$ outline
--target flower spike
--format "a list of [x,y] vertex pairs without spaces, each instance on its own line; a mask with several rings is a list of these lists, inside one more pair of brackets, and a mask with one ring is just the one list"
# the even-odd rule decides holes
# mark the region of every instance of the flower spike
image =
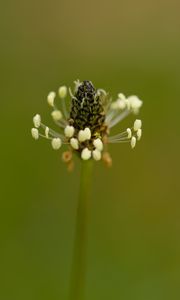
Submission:
[[[137,96],[132,96],[126,97],[123,93],[118,93],[117,100],[112,102],[112,100],[107,92],[102,89],[95,89],[91,81],[85,81],[81,82],[78,80],[74,82],[75,84],[74,93],[65,86],[61,86],[58,90],[58,94],[60,98],[60,109],[55,104],[56,92],[50,92],[47,97],[47,101],[52,110],[51,115],[54,121],[60,128],[60,132],[55,131],[42,123],[40,114],[36,114],[33,118],[33,122],[34,126],[31,130],[32,137],[37,141],[41,136],[51,141],[52,148],[55,150],[59,150],[63,144],[68,146],[68,151],[63,152],[63,161],[69,164],[69,168],[71,168],[73,164],[73,153],[75,153],[83,160],[93,159],[96,161],[103,160],[108,166],[112,166],[112,160],[110,155],[107,151],[108,144],[113,143],[129,143],[132,149],[135,147],[137,142],[141,139],[142,133],[142,122],[139,118],[135,120],[133,126],[115,135],[110,135],[111,128],[112,128],[130,114],[138,114],[143,103]],[[69,110],[67,110],[67,96],[69,96],[71,104]],[[39,130],[43,128],[43,133]]]

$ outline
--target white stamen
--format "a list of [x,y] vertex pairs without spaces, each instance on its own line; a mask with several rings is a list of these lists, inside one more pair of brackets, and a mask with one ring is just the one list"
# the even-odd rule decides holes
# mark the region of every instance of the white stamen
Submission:
[[133,136],[131,139],[131,147],[134,148],[136,144],[136,137]]
[[60,99],[61,98],[65,98],[67,94],[67,87],[65,86],[61,86],[58,91]]
[[142,121],[138,119],[136,119],[134,123],[134,131],[136,131],[142,127]]
[[56,96],[56,93],[52,91],[52,92],[49,93],[47,97],[47,101],[50,106],[53,107],[54,107],[54,100]]
[[101,139],[99,138],[98,138],[94,140],[93,143],[93,145],[96,146],[94,147],[100,151],[104,150],[103,149],[103,144]]
[[81,157],[83,160],[87,160],[91,158],[91,152],[88,148],[84,148],[81,153]]
[[36,114],[33,118],[33,122],[35,127],[38,128],[40,127],[41,123],[41,116],[38,114]]
[[54,121],[58,121],[62,119],[62,115],[61,111],[57,110],[55,110],[51,113],[52,119],[53,117]]
[[101,158],[101,152],[97,149],[95,149],[92,153],[94,160],[99,161]]
[[127,128],[127,134],[128,134],[127,138],[130,139],[132,136],[132,132],[130,128]]
[[32,128],[31,131],[32,136],[36,141],[39,137],[39,132],[37,128]]
[[73,149],[78,150],[79,148],[79,146],[78,139],[74,138],[71,138],[70,142],[70,146],[71,145]]
[[65,128],[64,132],[66,137],[69,138],[71,138],[74,134],[75,130],[73,126],[71,126],[67,125]]
[[49,130],[50,132],[49,127],[46,126],[45,131],[45,135],[47,139],[49,136]]
[[142,129],[141,128],[137,130],[137,140],[139,141],[141,139],[142,133]]
[[57,150],[61,147],[62,143],[61,139],[59,138],[53,138],[51,144],[53,149],[56,150]]
[[80,142],[83,142],[87,140],[90,140],[91,136],[91,132],[89,128],[85,128],[84,130],[80,130],[78,134],[78,138]]

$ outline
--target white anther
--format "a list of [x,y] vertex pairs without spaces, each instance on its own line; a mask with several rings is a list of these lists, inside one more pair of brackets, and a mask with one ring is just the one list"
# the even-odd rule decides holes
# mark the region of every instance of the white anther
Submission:
[[74,93],[76,93],[78,89],[81,84],[80,80],[78,79],[74,81],[75,86],[74,91]]
[[125,101],[126,106],[129,111],[131,107],[130,104],[130,103],[128,99],[123,100]]
[[56,150],[57,150],[61,147],[62,143],[61,139],[59,138],[53,138],[51,144],[53,149]]
[[128,135],[127,137],[129,140],[132,136],[132,132],[130,128],[126,128],[128,129],[126,130]]
[[141,139],[142,133],[142,129],[141,128],[137,130],[137,140],[139,141]]
[[131,108],[132,110],[135,114],[139,112],[139,110],[143,103],[142,100],[141,100],[136,96],[131,96],[129,97],[128,98],[128,99],[130,103]]
[[58,91],[60,99],[61,98],[65,98],[67,94],[67,87],[65,86],[61,86]]
[[46,127],[45,130],[45,135],[47,139],[49,136],[49,127]]
[[134,148],[136,144],[136,137],[133,136],[131,139],[131,147]]
[[47,101],[49,105],[53,107],[54,105],[54,100],[56,96],[56,93],[52,91],[52,92],[49,93],[47,97]]
[[52,119],[53,117],[54,121],[58,121],[62,119],[62,115],[61,111],[57,110],[55,110],[51,113]]
[[120,108],[119,107],[118,100],[113,102],[112,102],[110,107],[111,107],[112,110],[116,110]]
[[65,128],[64,133],[67,138],[71,138],[74,134],[75,130],[73,126],[67,125]]
[[80,130],[78,134],[78,138],[80,142],[83,142],[90,139],[91,137],[91,132],[89,128],[85,128],[84,130]]
[[97,149],[95,149],[92,153],[94,160],[98,161],[101,160],[101,152]]
[[136,131],[142,127],[142,121],[138,119],[136,119],[134,123],[134,131]]
[[78,134],[78,139],[80,142],[84,142],[86,139],[86,135],[84,131],[85,130],[80,130]]
[[123,93],[119,93],[118,96],[119,99],[121,100],[125,100],[126,98],[124,94]]
[[38,114],[36,114],[33,118],[33,122],[35,127],[38,128],[40,127],[41,123],[41,116]]
[[84,129],[84,131],[86,135],[86,140],[90,140],[91,138],[91,131],[88,127]]
[[122,99],[118,99],[117,102],[118,108],[121,110],[125,109],[126,105],[126,101]]
[[79,148],[79,146],[78,139],[74,138],[71,138],[70,141],[70,145],[71,145],[73,149],[78,150]]
[[100,151],[104,150],[103,149],[103,144],[101,139],[99,138],[98,138],[94,140],[93,143],[93,145],[96,146],[94,147]]
[[39,137],[39,132],[37,128],[32,128],[31,131],[32,136],[36,141]]
[[81,157],[83,160],[87,160],[91,158],[91,152],[88,148],[84,148],[81,153]]

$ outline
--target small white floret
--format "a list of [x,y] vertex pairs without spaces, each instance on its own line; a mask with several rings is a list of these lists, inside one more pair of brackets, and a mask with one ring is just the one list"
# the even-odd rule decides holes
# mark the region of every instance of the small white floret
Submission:
[[47,101],[49,105],[53,107],[54,106],[54,102],[56,95],[56,93],[52,91],[52,92],[49,93],[47,97]]
[[73,126],[67,125],[65,128],[64,133],[67,138],[71,138],[74,134],[75,130]]
[[134,148],[136,144],[136,137],[133,136],[131,139],[131,147]]
[[142,121],[138,119],[136,119],[134,123],[134,131],[136,131],[142,127]]
[[41,116],[38,114],[36,114],[33,118],[33,122],[35,127],[38,128],[40,127],[41,123]]
[[59,97],[63,99],[64,98],[66,97],[67,93],[67,87],[65,86],[61,86],[58,91],[59,95]]
[[137,130],[137,140],[139,141],[141,139],[142,133],[142,129],[141,128]]
[[32,128],[31,131],[32,136],[36,141],[39,137],[39,132],[37,128]]
[[56,150],[57,150],[61,147],[62,143],[61,139],[59,138],[53,138],[51,144],[53,149]]
[[62,119],[62,115],[61,111],[57,110],[55,110],[51,113],[52,119],[53,117],[54,121],[58,121]]
[[78,150],[79,148],[79,146],[78,139],[74,138],[71,138],[70,142],[70,146],[71,145],[73,149]]
[[49,127],[46,126],[45,131],[45,135],[47,139],[49,136]]
[[94,147],[100,151],[104,150],[103,149],[103,144],[101,139],[99,138],[98,138],[94,140],[93,143]]
[[81,153],[81,158],[84,160],[89,160],[91,157],[91,152],[88,148],[84,148]]
[[101,160],[101,152],[97,149],[95,149],[92,153],[94,160],[98,161]]
[[130,128],[126,128],[128,129],[126,130],[128,135],[127,137],[129,140],[132,136],[132,132]]

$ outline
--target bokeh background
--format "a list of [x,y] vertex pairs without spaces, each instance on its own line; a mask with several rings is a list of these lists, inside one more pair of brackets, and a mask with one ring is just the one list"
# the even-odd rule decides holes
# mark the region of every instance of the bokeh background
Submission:
[[[1,86],[1,150],[0,253],[0,300],[67,299],[69,284],[80,169],[78,160],[74,172],[70,175],[61,161],[60,152],[53,151],[47,141],[41,140],[35,142],[31,137],[32,117],[36,112],[41,113],[45,122],[52,125],[46,99],[47,93],[63,84],[73,87],[73,81],[78,78],[92,80],[96,87],[101,87],[111,92],[114,99],[119,91],[127,95],[136,94],[145,101],[140,116],[143,120],[143,138],[133,152],[127,144],[111,145],[110,150],[113,157],[113,168],[107,170],[100,162],[95,165],[92,193],[92,212],[89,230],[88,265],[86,292],[86,300],[96,299],[151,300],[180,299],[180,198],[179,164],[180,146],[179,134],[180,88],[179,78],[180,60],[180,34],[179,1],[173,0],[144,1],[140,0],[84,1],[47,1],[7,0],[1,2],[0,32],[1,42],[0,52],[1,68],[0,78]],[[119,125],[119,130],[123,129],[134,120],[130,118]]]

